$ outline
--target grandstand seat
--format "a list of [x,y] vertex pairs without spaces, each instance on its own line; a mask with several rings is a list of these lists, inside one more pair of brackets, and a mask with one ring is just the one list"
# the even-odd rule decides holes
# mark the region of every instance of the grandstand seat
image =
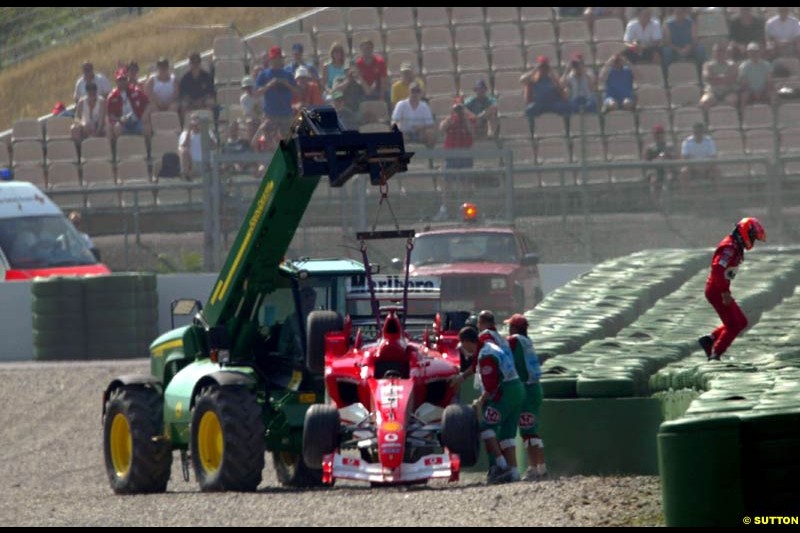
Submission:
[[617,18],[601,18],[594,21],[592,36],[592,40],[597,43],[605,41],[618,41],[623,37],[625,29],[621,20]]
[[159,163],[165,153],[178,153],[178,144],[179,134],[172,132],[158,132],[151,138],[151,157],[154,163]]
[[426,27],[421,30],[421,50],[425,51],[433,49],[449,49],[453,48],[453,40],[451,32],[448,27]]
[[701,94],[701,90],[699,86],[695,85],[680,85],[678,86],[673,86],[670,90],[670,97],[671,107],[675,108],[691,106],[697,106],[700,100]]
[[[586,137],[576,138],[573,143],[572,158],[572,163],[580,163],[582,160],[582,142],[585,138],[586,154],[586,158],[587,164],[605,162],[605,149],[602,137],[592,137],[588,136]],[[609,183],[609,175],[607,170],[587,170],[587,183]],[[576,184],[581,182],[581,172],[576,172],[575,177]]]
[[[780,134],[780,152],[784,155],[795,155],[800,154],[800,127],[784,128]],[[795,167],[798,163],[794,163]]]
[[55,140],[47,143],[47,152],[46,156],[47,164],[58,162],[66,162],[76,164],[78,163],[78,155],[75,143],[71,140]]
[[382,28],[385,30],[390,30],[400,28],[413,28],[415,24],[414,15],[411,7],[402,7],[390,6],[383,9],[383,17]]
[[71,139],[71,128],[73,123],[73,119],[69,117],[54,116],[47,119],[46,124],[46,137],[47,141],[65,139]]
[[638,111],[638,122],[640,135],[643,135],[651,133],[654,126],[659,124],[668,129],[669,123],[670,123],[668,111],[666,109],[656,108],[647,108]]
[[551,186],[560,185],[563,177],[565,185],[570,185],[574,183],[574,177],[572,173],[568,173],[546,172],[546,165],[557,165],[570,163],[570,159],[569,146],[567,140],[562,138],[543,138],[535,141],[536,160],[538,164],[543,166],[542,170],[539,175],[539,184],[545,186]]
[[[409,62],[419,73],[419,53],[407,50],[397,50],[386,54],[387,65],[388,71],[390,75],[399,74],[399,69],[402,63]],[[440,67],[440,64],[436,62],[444,60],[437,54],[444,51],[439,50],[434,50],[425,54],[435,56],[432,66]],[[451,54],[447,53],[449,60],[450,69],[437,70],[438,73],[449,72],[455,71],[452,67],[452,58]],[[427,74],[425,71],[421,73]]]
[[520,19],[522,22],[533,21],[553,21],[554,15],[552,7],[536,6],[530,7],[520,7]]
[[[360,30],[374,30],[380,27],[380,17],[378,11],[375,7],[350,7],[348,14],[348,29],[352,32]],[[354,45],[358,43],[358,41],[354,41]]]
[[737,130],[722,130],[713,134],[713,137],[719,157],[741,157],[745,152],[744,145],[741,133]]
[[[385,52],[383,37],[380,31],[376,30],[359,30],[352,33],[352,42],[354,47],[358,48],[361,42],[368,40],[372,42],[374,46],[374,52],[381,53]],[[325,52],[324,56],[320,55],[320,62],[325,63],[329,58],[329,50]],[[345,43],[340,43],[347,49],[350,49]]]
[[359,126],[358,130],[363,133],[378,133],[391,131],[389,125],[384,123],[366,123]]
[[766,104],[756,104],[754,105],[746,106],[743,111],[742,122],[743,129],[764,128],[771,128],[773,124],[772,108]]
[[41,189],[46,188],[46,182],[44,169],[41,164],[23,164],[14,168],[14,177],[15,181],[24,181],[32,183]]
[[472,48],[488,48],[485,31],[483,26],[458,26],[454,28],[454,45],[457,50]]
[[459,77],[459,85],[463,94],[470,96],[474,93],[474,87],[478,80],[483,79],[486,83],[489,90],[489,94],[491,94],[491,88],[490,77],[488,71],[476,71],[474,72],[462,73]]
[[34,165],[42,165],[44,161],[44,157],[42,144],[39,141],[25,140],[23,141],[19,141],[13,145],[13,166],[15,167],[21,165],[31,166]]
[[648,64],[638,64],[635,66],[638,73],[636,81],[637,85],[648,85],[665,86],[664,82],[662,68],[660,65]]
[[417,26],[421,29],[432,27],[449,27],[450,23],[450,17],[445,7],[432,7],[427,6],[423,7],[417,7]]
[[116,150],[116,161],[120,162],[128,160],[146,160],[147,154],[144,137],[140,136],[122,136],[117,139]]
[[389,52],[399,50],[406,50],[417,51],[419,48],[416,32],[413,28],[397,28],[386,32],[385,43],[385,49]]
[[785,103],[779,107],[777,115],[777,124],[779,128],[793,128],[800,124],[800,103]]
[[745,132],[745,152],[750,155],[766,156],[772,158],[775,148],[775,137],[771,129],[747,129]]
[[[165,112],[153,112],[151,115],[151,124],[154,132],[173,132],[180,133],[181,129],[180,120],[178,113],[169,111]],[[241,90],[233,88],[218,91],[217,96],[218,103],[225,106],[238,104],[239,100],[238,96],[241,94]],[[231,95],[229,98],[227,95]]]
[[426,76],[425,85],[425,95],[430,98],[437,96],[447,95],[453,97],[457,92],[456,80],[452,75],[446,74],[439,74],[435,75]]
[[[329,52],[332,45],[337,42],[343,46],[345,52],[345,56],[349,58],[350,52],[350,47],[348,43],[347,35],[342,31],[327,31],[316,34],[316,53],[319,58],[321,64],[329,59]],[[379,42],[375,46],[374,50],[379,51]]]
[[279,42],[275,36],[270,34],[263,34],[246,40],[246,48],[249,48],[254,60],[260,60],[263,55],[266,55],[271,47],[279,44]]
[[[523,73],[522,71],[514,72],[507,72],[503,71],[495,74],[494,89],[494,93],[499,96],[512,93],[522,93],[522,88],[519,79]],[[466,93],[466,88],[471,90],[472,86],[466,86],[462,83],[461,87],[462,91]]]
[[738,112],[735,107],[727,105],[720,105],[712,107],[709,111],[709,130],[714,131],[728,129],[739,129],[739,121]]
[[683,62],[674,62],[669,66],[668,75],[669,86],[674,87],[682,85],[698,85],[697,69],[695,63]]
[[239,86],[243,77],[245,76],[245,71],[244,64],[239,60],[221,60],[216,63],[214,71],[214,81],[216,87],[225,86]]
[[501,117],[499,119],[499,123],[500,135],[505,139],[517,139],[521,138],[526,139],[530,139],[531,135],[530,126],[527,117],[521,114],[519,115],[512,115]]
[[661,108],[665,109],[669,107],[669,102],[666,91],[662,86],[648,85],[640,85],[636,92],[637,101],[636,104],[638,109],[647,108]]
[[245,49],[242,39],[234,35],[221,35],[214,38],[213,45],[213,57],[214,61],[229,60],[243,61],[245,56]]
[[41,143],[44,139],[42,126],[37,119],[21,119],[15,121],[12,126],[11,140],[12,144],[23,141],[37,141]]
[[777,71],[783,70],[788,73],[788,76],[784,76],[783,78],[776,76],[778,83],[782,83],[783,79],[788,78],[796,78],[800,73],[800,59],[793,57],[782,57],[774,59],[773,63],[773,74]]
[[81,186],[77,164],[66,162],[58,162],[50,165],[48,169],[47,184],[48,188],[77,188]]
[[491,48],[494,48],[502,46],[520,46],[522,43],[522,38],[518,24],[495,24],[489,27],[489,44]]
[[599,115],[592,113],[584,113],[583,118],[583,126],[581,126],[581,118],[580,114],[574,113],[570,116],[569,122],[570,128],[569,132],[571,137],[577,137],[583,134],[595,136],[601,134],[601,129]]
[[674,110],[673,115],[673,131],[677,134],[687,134],[692,131],[692,128],[695,123],[703,121],[703,114],[701,109],[696,107],[687,107]]
[[[543,113],[535,118],[534,133],[534,138],[552,137],[554,136],[561,137],[566,135],[566,130],[564,118],[563,116],[553,113]],[[501,135],[505,136],[505,134],[501,129]]]
[[605,114],[604,119],[604,131],[606,135],[632,133],[636,131],[634,116],[634,113],[624,110],[614,110]]
[[724,13],[716,12],[705,12],[697,15],[697,26],[698,36],[702,37],[723,36],[728,37],[728,24]]
[[[119,184],[124,186],[137,185],[148,185],[152,183],[146,162],[142,161],[125,161],[118,164],[117,169],[117,180]],[[123,206],[130,206],[135,205],[138,201],[138,205],[151,205],[155,204],[155,196],[154,191],[140,191],[136,193],[122,191],[121,196]]]
[[442,95],[429,98],[428,104],[436,120],[440,120],[449,116],[453,103],[453,96],[449,95]]
[[308,29],[307,24],[310,21],[312,31],[315,33],[326,31],[343,31],[345,28],[344,16],[340,7],[329,7],[314,14],[304,21],[304,29]]
[[588,42],[591,40],[586,21],[582,19],[576,20],[566,19],[564,20],[558,20],[557,27],[558,41],[562,43],[578,41]]
[[[612,56],[625,48],[624,44],[620,39],[612,41],[606,41],[595,43],[594,64],[600,66],[601,66]],[[640,79],[639,84],[643,83]],[[605,18],[600,20],[606,20]]]
[[377,101],[373,100],[374,101],[364,101],[359,104],[359,114],[368,122],[379,122],[388,123],[390,118],[389,110],[384,100]]
[[[445,73],[452,73],[455,71],[452,54],[449,50],[430,50],[423,55],[423,63],[422,74],[426,75],[430,74]],[[488,68],[488,59],[486,67]]]
[[520,92],[506,94],[497,99],[498,116],[513,115],[519,115],[519,113],[525,109],[525,103],[523,94]]
[[112,165],[104,161],[88,161],[82,165],[82,182],[88,193],[87,198],[87,204],[92,207],[103,206],[119,206],[119,196],[118,191],[96,192],[92,194],[91,190],[98,187],[109,187],[116,186],[116,182]]
[[[217,104],[224,108],[235,105],[239,105],[240,101],[241,89],[232,86],[218,89],[216,94]],[[171,124],[171,119],[170,119],[170,124],[165,125],[161,124],[157,127],[154,119],[153,124],[153,130],[160,128],[175,129],[180,130],[180,123],[178,122],[177,126]]]
[[548,21],[529,22],[524,26],[523,33],[523,43],[526,47],[532,45],[540,43],[555,43],[556,41],[555,29],[552,23]]
[[0,142],[0,167],[11,167],[11,159],[8,147],[4,142]]
[[473,49],[460,50],[457,52],[458,72],[477,72],[475,71],[485,72],[489,70],[489,62],[487,54],[485,50],[477,48],[471,48]]
[[111,162],[113,158],[109,139],[105,138],[90,137],[82,141],[81,148],[81,162],[92,160],[98,160]]
[[485,24],[483,8],[477,6],[473,7],[467,6],[453,6],[451,14],[451,23],[455,26],[469,24]]
[[[606,137],[607,155],[607,161],[636,161],[640,160],[640,152],[637,138],[629,135],[617,135]],[[637,168],[612,168],[610,171],[611,181],[615,183],[620,182],[630,182],[641,181],[643,178],[642,170]]]
[[589,41],[583,42],[575,41],[573,42],[565,42],[560,45],[560,59],[559,63],[563,70],[568,65],[576,53],[580,53],[584,58],[585,62],[591,58],[591,47]]
[[555,44],[545,43],[540,43],[526,48],[526,68],[535,68],[537,59],[540,55],[547,57],[550,61],[551,65],[557,65],[558,51]]
[[520,16],[518,7],[513,7],[487,6],[486,11],[486,24],[509,23],[513,23],[518,24]]
[[509,70],[513,70],[518,71],[524,68],[524,60],[520,48],[516,46],[510,47],[501,47],[492,49],[492,56],[491,65],[492,71]]

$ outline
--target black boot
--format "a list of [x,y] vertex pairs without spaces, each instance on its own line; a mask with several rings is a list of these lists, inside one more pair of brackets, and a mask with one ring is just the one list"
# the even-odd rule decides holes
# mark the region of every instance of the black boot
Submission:
[[699,338],[698,342],[706,353],[707,358],[711,357],[714,342],[713,336],[707,335]]

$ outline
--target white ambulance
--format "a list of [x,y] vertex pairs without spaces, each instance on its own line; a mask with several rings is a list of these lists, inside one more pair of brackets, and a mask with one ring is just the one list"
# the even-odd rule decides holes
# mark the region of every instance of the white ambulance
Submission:
[[95,258],[85,238],[66,218],[60,208],[30,182],[0,182],[0,280],[21,280],[60,275],[99,275],[111,273],[109,269]]

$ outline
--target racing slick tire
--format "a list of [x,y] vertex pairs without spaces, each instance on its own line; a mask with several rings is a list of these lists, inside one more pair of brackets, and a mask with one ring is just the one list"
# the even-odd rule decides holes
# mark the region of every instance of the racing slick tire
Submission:
[[163,434],[163,399],[156,390],[139,385],[133,386],[122,386],[112,391],[106,404],[103,422],[104,432],[104,452],[106,468],[112,490],[118,494],[158,493],[165,492],[171,471],[172,453],[170,446],[165,440],[155,438]]
[[272,453],[273,463],[278,480],[283,486],[302,488],[322,486],[322,473],[321,469],[311,469],[306,465],[302,455],[297,453],[282,451],[277,451]]
[[325,455],[332,453],[338,448],[339,443],[341,422],[339,413],[335,406],[324,404],[315,404],[310,407],[306,413],[304,422],[303,441],[303,459],[307,467],[311,469],[320,469]]
[[325,367],[325,334],[334,331],[342,331],[343,327],[343,319],[338,313],[330,311],[313,311],[308,315],[307,324],[307,357],[306,362],[308,370],[313,373],[319,375],[323,374]]
[[261,482],[264,465],[265,445],[264,437],[265,431],[258,402],[255,393],[243,386],[235,385],[221,387],[214,384],[203,389],[197,397],[192,414],[191,427],[191,457],[196,477],[202,491],[254,491]]
[[451,451],[458,454],[463,467],[470,467],[475,465],[479,458],[480,447],[478,419],[475,410],[470,406],[459,404],[452,404],[445,408],[442,419],[442,444]]

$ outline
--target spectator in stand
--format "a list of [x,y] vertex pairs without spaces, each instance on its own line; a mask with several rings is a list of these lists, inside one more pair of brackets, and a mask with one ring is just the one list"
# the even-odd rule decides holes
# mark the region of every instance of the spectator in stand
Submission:
[[72,139],[79,145],[85,139],[91,137],[105,137],[106,111],[106,102],[104,98],[98,95],[98,88],[94,81],[86,83],[86,95],[80,99],[76,107],[75,121],[71,127]]
[[108,79],[100,73],[95,73],[92,63],[87,60],[82,65],[83,75],[76,81],[73,100],[75,104],[86,94],[85,84],[89,82],[94,82],[97,87],[99,96],[106,98],[112,89],[111,85]]
[[94,251],[95,247],[90,236],[83,231],[82,219],[81,212],[74,210],[69,213],[68,218],[76,230],[80,235],[86,245],[90,250]]
[[273,46],[269,52],[270,67],[260,72],[256,81],[257,93],[264,96],[264,116],[281,131],[286,131],[290,126],[293,118],[292,99],[297,92],[297,85],[294,77],[284,66],[283,52],[279,46]]
[[[652,130],[654,142],[645,149],[644,159],[647,161],[654,161],[672,160],[676,159],[675,148],[671,143],[667,142],[665,128],[660,124],[656,124]],[[671,183],[675,176],[675,169],[656,168],[647,171],[647,179],[650,185],[650,194],[652,199],[657,206],[660,202],[662,192],[667,192],[671,187]]]
[[200,54],[195,52],[189,56],[189,62],[190,70],[181,78],[179,86],[179,91],[181,102],[180,107],[180,111],[182,119],[185,124],[186,117],[193,112],[199,110],[208,110],[213,115],[216,103],[214,86],[214,82],[212,76],[202,68],[202,62]]
[[304,46],[300,43],[294,43],[292,46],[292,61],[285,65],[285,70],[289,73],[294,75],[299,67],[305,67],[308,71],[311,77],[315,80],[319,80],[319,75],[315,66],[311,62],[306,62],[303,56],[304,52]]
[[690,7],[679,6],[675,8],[674,15],[667,19],[663,29],[663,41],[664,45],[662,49],[664,73],[668,74],[668,68],[672,61],[683,60],[691,60],[695,62],[699,73],[706,58],[706,53],[704,47],[698,40],[698,26],[690,17]]
[[746,58],[746,46],[751,42],[755,42],[762,46],[765,46],[765,24],[764,20],[753,15],[751,7],[739,7],[739,16],[731,21],[729,34],[730,40],[729,50],[731,59],[737,62]]
[[292,104],[292,109],[296,112],[303,107],[324,105],[324,101],[318,84],[312,78],[309,72],[306,68],[301,66],[296,70],[294,75],[297,86],[297,92],[293,95]]
[[[705,134],[705,126],[703,122],[696,122],[693,127],[693,134],[686,138],[683,142],[681,148],[681,159],[686,160],[709,159],[713,159],[717,157],[717,152],[715,144],[712,138]],[[695,165],[683,167],[680,172],[680,179],[683,190],[686,190],[690,178],[693,183],[700,179],[710,179],[714,191],[718,191],[719,167],[713,163],[709,163],[704,165]]]
[[800,56],[800,23],[797,18],[790,14],[790,7],[783,6],[778,8],[778,14],[770,18],[766,23],[765,29],[767,48],[767,57],[773,59],[779,57],[796,57]]
[[474,88],[475,94],[467,99],[465,103],[466,109],[476,117],[473,134],[476,139],[482,139],[494,137],[498,134],[497,122],[498,114],[496,98],[488,94],[488,87],[485,80],[482,78],[476,81]]
[[356,67],[347,68],[346,75],[336,79],[334,83],[333,92],[340,92],[343,94],[344,106],[352,112],[360,122],[359,107],[361,102],[365,100],[365,93],[360,78],[360,72]]
[[[474,133],[478,118],[465,106],[463,97],[457,95],[452,106],[450,115],[442,120],[439,125],[439,129],[444,135],[444,149],[460,149],[464,150],[472,148],[474,140]],[[435,220],[446,220],[448,216],[448,208],[454,207],[452,203],[449,207],[446,202],[456,200],[450,192],[457,176],[446,172],[441,206]],[[468,157],[446,158],[443,165],[446,171],[473,168],[473,159]]]
[[526,105],[526,113],[533,132],[535,117],[547,112],[552,112],[561,115],[569,114],[569,107],[565,92],[555,71],[550,67],[549,60],[546,56],[538,56],[537,61],[537,66],[532,70],[522,75],[520,81],[524,86],[524,98]]
[[702,78],[705,89],[700,101],[700,105],[706,112],[713,106],[721,102],[731,105],[737,105],[738,90],[737,73],[737,67],[732,61],[728,60],[726,47],[722,43],[716,42],[712,50],[712,59],[704,64]]
[[107,102],[107,114],[110,137],[113,143],[122,135],[144,135],[147,141],[150,137],[150,130],[148,109],[149,101],[146,94],[134,85],[130,85],[125,69],[119,69],[115,77],[117,86],[109,95]]
[[374,44],[371,40],[367,39],[360,43],[360,55],[356,61],[356,66],[360,73],[360,82],[364,91],[364,98],[367,100],[382,100],[386,98],[388,90],[388,76],[386,63],[383,57],[374,53]]
[[396,106],[398,102],[408,98],[410,93],[409,88],[411,83],[415,83],[422,89],[424,97],[425,89],[424,81],[420,77],[416,76],[413,68],[410,62],[403,62],[400,66],[401,78],[393,83],[391,89],[391,98],[390,98],[392,109]]
[[174,74],[170,70],[169,62],[167,58],[162,56],[157,60],[157,72],[149,77],[145,85],[144,89],[151,103],[151,108],[153,112],[179,111],[180,97],[178,83]]
[[[181,171],[184,177],[188,179],[192,177],[200,175],[202,171],[202,134],[198,115],[195,111],[190,117],[188,126],[181,134],[179,138],[179,153],[181,161]],[[216,149],[216,140],[210,127],[209,130],[209,150]]]
[[571,113],[578,113],[582,111],[588,113],[597,113],[598,109],[596,94],[595,95],[596,87],[593,77],[586,70],[582,53],[575,53],[572,58],[570,64],[562,77],[561,82],[562,86],[566,88]]
[[421,143],[430,149],[434,146],[436,137],[432,112],[426,102],[422,101],[422,89],[413,81],[410,87],[410,94],[408,98],[397,103],[392,114],[392,123],[397,125],[399,129],[403,134],[406,142]]
[[745,106],[757,103],[763,103],[772,104],[774,92],[773,90],[772,65],[761,57],[761,47],[756,43],[750,43],[747,47],[748,59],[739,65],[738,76],[740,91],[740,110],[743,114]]
[[343,45],[339,41],[332,43],[329,53],[330,60],[325,63],[322,68],[322,81],[324,91],[329,93],[333,91],[334,81],[339,77],[346,75],[346,71],[349,65]]
[[599,77],[601,82],[605,85],[605,92],[603,106],[603,113],[618,109],[622,109],[633,111],[635,104],[634,84],[635,78],[635,72],[632,66],[623,53],[618,53],[613,55],[605,64],[601,70]]
[[138,62],[133,60],[125,67],[128,75],[129,84],[134,85],[141,90],[144,91],[144,85],[139,82],[139,67]]
[[[240,130],[245,126],[241,126],[239,121],[236,120],[231,122],[228,128],[228,135],[226,140],[222,147],[222,153],[228,155],[236,155],[249,153],[253,152],[250,140],[245,138],[240,135]],[[226,170],[238,173],[248,172],[253,169],[253,164],[239,162],[226,165]]]
[[350,109],[346,107],[344,95],[341,91],[333,91],[330,96],[332,104],[337,113],[339,120],[346,130],[358,130],[358,119],[355,113]]
[[[252,150],[257,153],[272,153],[277,149],[282,138],[282,134],[276,124],[267,117],[261,123],[252,138],[251,143]],[[256,176],[262,176],[266,170],[266,165],[260,164],[256,171]]]
[[662,33],[659,21],[651,16],[651,7],[642,7],[636,17],[628,22],[623,39],[626,47],[624,53],[631,63],[650,63],[661,64],[660,52],[662,41]]
[[259,105],[255,96],[255,82],[253,78],[249,76],[244,76],[241,82],[242,93],[240,97],[240,107],[241,105],[245,117],[260,121],[263,111],[263,106]]

